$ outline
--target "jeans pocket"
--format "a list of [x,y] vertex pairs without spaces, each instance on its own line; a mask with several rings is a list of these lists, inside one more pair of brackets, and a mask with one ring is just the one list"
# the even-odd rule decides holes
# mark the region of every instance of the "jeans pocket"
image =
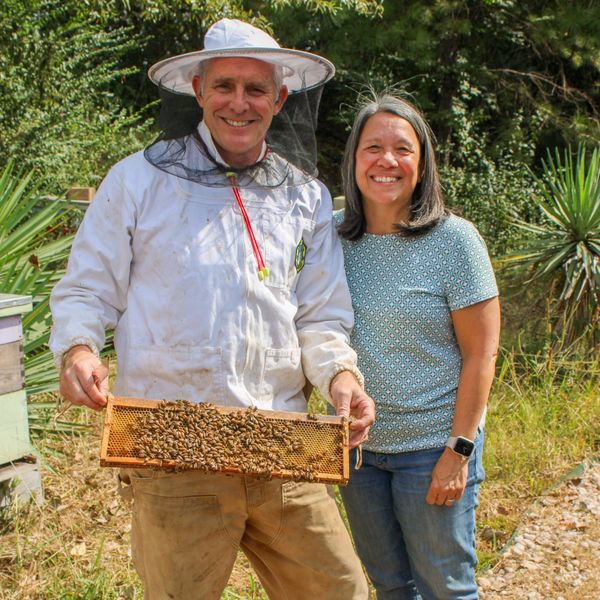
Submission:
[[484,430],[479,430],[475,442],[474,450],[469,463],[469,469],[468,484],[481,484],[485,479],[485,471],[483,465]]
[[130,477],[127,471],[122,469],[117,474],[117,490],[119,495],[123,501],[127,504],[131,504],[133,500],[133,488]]

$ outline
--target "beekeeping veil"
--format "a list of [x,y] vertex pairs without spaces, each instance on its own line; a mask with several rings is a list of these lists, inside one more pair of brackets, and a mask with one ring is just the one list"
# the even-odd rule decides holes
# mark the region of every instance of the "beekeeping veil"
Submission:
[[[304,183],[316,177],[316,137],[317,114],[323,85],[334,75],[334,67],[329,61],[312,53],[282,48],[271,36],[247,23],[231,19],[222,19],[209,28],[204,39],[204,49],[162,60],[149,69],[149,77],[159,87],[161,98],[161,110],[159,121],[162,132],[158,139],[145,150],[145,158],[159,169],[182,178],[209,186],[229,186],[231,173],[235,173],[236,184],[241,188],[274,187]],[[289,95],[282,109],[273,119],[266,136],[266,150],[256,164],[240,169],[233,169],[220,158],[207,128],[202,121],[202,111],[194,95],[192,79],[199,71],[200,63],[210,59],[228,57],[252,58],[273,64],[283,77],[282,84],[287,86]]]

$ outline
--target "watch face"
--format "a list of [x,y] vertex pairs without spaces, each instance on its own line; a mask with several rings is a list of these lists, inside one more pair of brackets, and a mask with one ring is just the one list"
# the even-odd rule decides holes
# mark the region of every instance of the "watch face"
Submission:
[[474,443],[466,438],[458,437],[454,447],[454,451],[461,455],[466,457],[470,457],[473,451],[474,447]]

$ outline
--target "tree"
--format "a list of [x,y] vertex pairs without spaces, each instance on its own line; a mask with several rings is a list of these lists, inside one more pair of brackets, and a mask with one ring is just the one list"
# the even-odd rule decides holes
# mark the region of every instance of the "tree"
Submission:
[[[337,77],[324,91],[320,136],[327,161],[335,163],[347,131],[357,87],[366,82],[381,86],[396,85],[412,96],[425,112],[437,135],[442,165],[477,170],[482,157],[507,162],[506,149],[510,147],[510,158],[515,163],[536,164],[547,146],[563,145],[581,138],[597,139],[600,135],[600,91],[596,84],[600,75],[598,52],[600,36],[600,4],[582,0],[566,3],[555,0],[437,0],[433,2],[385,0],[382,14],[359,15],[351,11],[342,11],[334,15],[309,15],[298,7],[275,11],[266,7],[264,12],[283,41],[295,47],[311,49],[330,58],[337,66]],[[331,151],[326,147],[334,140]]]
[[0,6],[0,156],[12,157],[25,169],[35,169],[35,177],[44,184],[46,192],[56,192],[75,185],[95,185],[99,180],[107,165],[141,147],[150,137],[148,124],[141,120],[140,109],[128,109],[114,91],[114,82],[132,73],[132,68],[120,67],[120,60],[137,44],[131,32],[123,28],[112,28],[105,30],[79,14],[76,2],[52,0],[5,0]]

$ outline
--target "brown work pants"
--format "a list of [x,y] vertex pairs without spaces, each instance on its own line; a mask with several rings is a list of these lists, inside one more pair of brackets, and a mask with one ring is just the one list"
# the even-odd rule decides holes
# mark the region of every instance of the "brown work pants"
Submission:
[[195,472],[168,473],[147,469],[130,469],[121,471],[122,495],[133,498],[132,533],[132,554],[134,563],[144,585],[146,600],[218,600],[229,579],[240,546],[245,552],[271,600],[365,600],[369,595],[366,579],[330,490],[323,484],[259,480],[251,477],[218,475]]

